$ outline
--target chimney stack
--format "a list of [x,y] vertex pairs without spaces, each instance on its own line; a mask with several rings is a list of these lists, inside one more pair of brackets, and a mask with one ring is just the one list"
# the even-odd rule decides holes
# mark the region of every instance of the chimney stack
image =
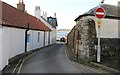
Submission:
[[23,3],[23,0],[19,0],[19,3]]
[[54,18],[56,18],[56,13],[54,13]]
[[41,13],[40,6],[36,6],[35,9],[35,18],[36,16],[39,20],[41,17]]
[[47,21],[47,12],[45,12],[45,18]]
[[120,0],[118,3],[118,7],[120,7]]
[[19,0],[19,3],[17,5],[17,9],[23,12],[25,12],[25,5],[23,1],[24,0]]
[[47,12],[44,12],[43,10],[43,17],[46,21],[47,19]]

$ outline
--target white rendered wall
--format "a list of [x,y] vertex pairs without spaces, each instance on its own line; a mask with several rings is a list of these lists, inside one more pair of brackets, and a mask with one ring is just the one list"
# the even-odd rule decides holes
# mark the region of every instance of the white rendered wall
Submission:
[[24,52],[24,44],[25,46],[24,42],[25,44],[24,40],[24,36],[25,30],[21,29],[7,27],[3,27],[3,28],[2,32],[3,30],[2,40],[3,44],[2,42],[2,67],[6,67],[4,66],[8,64],[8,60],[13,57]]
[[1,72],[3,68],[2,65],[2,28],[0,26],[0,70]]
[[[36,48],[37,38],[37,31],[36,33],[32,30],[30,30],[26,33],[29,34],[30,34],[30,40],[29,41],[31,42],[27,43],[27,51],[28,51],[32,50]],[[36,39],[35,40],[35,38],[36,38]],[[35,42],[36,42],[36,43],[35,44]]]
[[53,38],[52,34],[52,30],[50,33],[50,44],[54,44],[53,43],[52,36]]
[[48,33],[50,32],[45,32],[45,46],[49,45],[48,44]]
[[[43,41],[40,41],[44,39],[42,38],[41,37],[42,35],[43,37],[42,32],[43,31],[36,31],[32,31],[32,44],[33,46],[32,50],[36,49],[37,48],[41,48],[42,47],[41,44],[42,46],[41,42]],[[40,33],[40,40],[39,38],[40,42],[38,44],[38,32]]]
[[[44,40],[44,31],[38,31],[34,30],[30,30],[29,29],[28,34],[30,34],[30,41],[31,42],[27,43],[27,51],[34,50],[34,49],[43,47],[44,42],[43,44]],[[38,32],[40,32],[40,43],[38,43]]]
[[101,26],[101,38],[118,38],[118,33],[119,35],[118,30],[118,20],[110,19],[104,19],[102,20],[103,24]]
[[[52,44],[56,43],[56,28],[53,27],[47,22],[42,18],[41,19],[40,14],[35,14],[35,15],[39,20],[40,18],[40,21],[44,23],[46,26],[52,30],[50,36],[50,44]],[[38,11],[41,12],[39,11],[41,10],[36,10],[35,13],[38,13]],[[47,39],[45,42],[46,44]],[[46,46],[46,45],[45,44],[45,46]]]
[[3,68],[2,65],[2,24],[1,26],[2,22],[2,2],[0,0],[0,73]]
[[56,39],[57,35],[56,29],[53,29],[53,33],[51,34],[53,34],[52,38],[53,42],[53,44],[56,43]]
[[[25,30],[27,29],[21,29],[9,27],[2,27],[4,28],[0,28],[0,70],[2,70],[7,64],[8,66],[8,60],[13,57],[17,55],[26,52],[24,51],[25,49]],[[34,49],[43,47],[44,45],[44,31],[40,31],[30,30],[29,29],[28,34],[30,34],[30,42],[31,43],[27,44],[27,51],[34,50]],[[48,44],[48,32],[45,32],[46,33],[45,37],[46,41],[45,45],[47,46]],[[38,32],[40,32],[40,43],[38,43]]]
[[32,31],[32,50],[36,49],[37,48],[41,48],[39,47],[37,46],[39,45],[37,41],[38,39],[38,31]]
[[50,44],[52,44],[56,43],[56,28],[53,27],[47,22],[42,18],[39,18],[46,26],[52,30],[50,35],[51,39]]
[[[101,33],[100,37],[103,38],[118,38],[118,33],[119,35],[118,30],[118,20],[116,19],[111,19],[103,18],[105,19],[101,19],[102,23],[101,28]],[[97,25],[98,27],[97,23],[98,19],[96,17],[92,16],[88,16],[86,17],[81,18],[83,19],[83,20],[87,18],[90,18],[94,20],[96,24],[96,28],[97,36],[98,38],[98,31],[97,33],[98,29]]]
[[41,31],[40,34],[40,47],[44,47],[44,31]]
[[52,41],[52,30],[50,33],[50,45],[53,44]]

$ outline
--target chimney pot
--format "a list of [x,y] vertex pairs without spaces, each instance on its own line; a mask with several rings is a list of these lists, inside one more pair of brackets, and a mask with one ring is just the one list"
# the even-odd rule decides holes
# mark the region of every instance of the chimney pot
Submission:
[[25,3],[24,5],[23,0],[19,0],[19,3],[17,5],[17,9],[21,11],[25,12]]
[[56,13],[54,13],[54,17],[56,18]]

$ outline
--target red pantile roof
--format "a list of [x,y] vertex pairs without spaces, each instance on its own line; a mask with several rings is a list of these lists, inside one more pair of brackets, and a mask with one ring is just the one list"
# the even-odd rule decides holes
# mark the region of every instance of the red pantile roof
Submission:
[[27,13],[21,11],[16,8],[15,8],[4,2],[2,2],[2,25],[5,26],[15,27],[22,28],[28,28],[28,22],[29,24],[29,28],[34,30],[49,31],[51,30],[43,23],[35,17],[31,15],[30,15]]

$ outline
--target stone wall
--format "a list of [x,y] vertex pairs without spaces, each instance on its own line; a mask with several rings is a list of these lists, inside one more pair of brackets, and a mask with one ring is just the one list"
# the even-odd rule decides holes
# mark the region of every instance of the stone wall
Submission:
[[[114,57],[118,57],[118,53],[120,53],[120,45],[119,47],[120,43],[120,39],[115,38],[109,39],[111,38],[101,38],[101,59],[104,60],[106,58]],[[96,42],[97,44],[97,40],[96,38]]]
[[[90,18],[86,18],[83,20],[79,20],[77,23],[68,35],[67,38],[68,36],[68,45],[72,50],[75,55],[75,58],[81,60],[83,60],[87,62],[92,61],[96,61],[97,45],[97,34],[96,36],[97,32],[95,27],[95,23],[94,20],[93,20]],[[101,38],[101,59],[104,60],[104,58],[109,58],[107,57],[111,58],[110,57],[118,56],[118,54],[120,51],[120,47],[119,45],[120,39],[116,38]]]
[[77,24],[72,30],[69,34],[68,37],[68,43],[69,47],[71,47],[72,48],[74,53],[75,53],[77,59],[85,59],[83,60],[88,61],[91,56],[91,53],[94,53],[92,52],[94,45],[96,36],[95,23],[92,19],[84,19],[86,20],[82,20],[77,23]]

